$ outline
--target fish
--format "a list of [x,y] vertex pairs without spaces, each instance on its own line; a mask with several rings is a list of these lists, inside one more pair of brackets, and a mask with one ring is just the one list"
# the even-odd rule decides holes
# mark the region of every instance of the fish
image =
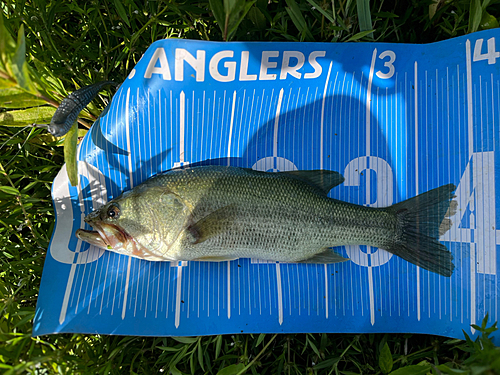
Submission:
[[64,98],[52,117],[50,124],[36,124],[37,127],[46,127],[49,133],[56,137],[61,137],[66,134],[77,119],[80,113],[95,97],[104,86],[109,85],[118,85],[112,81],[102,81],[81,88],[71,93],[65,98]]
[[174,169],[155,176],[127,191],[86,216],[84,220],[93,230],[77,229],[76,236],[81,240],[101,248],[138,258],[154,261],[228,261],[240,258],[250,258],[289,263],[335,263],[350,260],[338,253],[341,245],[366,245],[383,249],[419,267],[446,277],[451,276],[454,268],[452,254],[439,240],[439,236],[448,230],[451,225],[449,217],[453,215],[455,185],[450,183],[384,208],[363,206],[328,197],[329,190],[345,181],[343,176],[337,172],[325,170],[310,170],[279,172],[263,172],[245,168],[226,166],[199,166],[183,169]]

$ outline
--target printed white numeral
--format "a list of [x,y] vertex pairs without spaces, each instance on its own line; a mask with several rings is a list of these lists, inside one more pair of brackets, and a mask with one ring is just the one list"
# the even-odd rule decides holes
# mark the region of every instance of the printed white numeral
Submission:
[[258,160],[251,168],[258,171],[270,171],[275,172],[282,171],[280,172],[289,171],[293,171],[298,169],[295,164],[291,161],[285,158],[281,157],[265,157]]
[[[351,160],[344,170],[345,186],[360,186],[360,176],[364,173],[369,181],[369,173],[372,172],[376,174],[376,187],[377,195],[374,202],[367,198],[366,204],[372,207],[383,207],[390,206],[393,202],[393,171],[389,164],[382,158],[371,156],[363,156]],[[372,248],[368,245],[366,253],[362,251],[360,246],[354,245],[350,245],[345,247],[347,253],[350,259],[356,264],[365,267],[371,267],[383,265],[391,259],[392,254],[382,249],[377,249],[372,252]]]
[[495,64],[496,59],[500,57],[500,52],[496,52],[495,38],[493,37],[487,40],[487,53],[483,54],[481,52],[484,39],[478,39],[475,44],[474,51],[473,60],[474,62],[478,61],[487,60],[489,65]]
[[396,58],[396,54],[392,51],[391,50],[387,50],[383,52],[379,55],[379,59],[384,59],[389,56],[389,60],[384,62],[384,66],[388,68],[390,70],[386,73],[384,73],[380,70],[376,72],[377,77],[381,78],[382,79],[387,79],[391,78],[394,74],[395,72],[395,68],[393,64]]
[[[496,243],[495,212],[495,184],[494,151],[474,153],[463,174],[455,194],[458,207],[456,214],[450,218],[453,223],[451,229],[440,238],[444,241],[471,243],[471,251],[476,251],[477,272],[485,274],[496,274]],[[461,225],[465,217],[469,223],[468,228]]]

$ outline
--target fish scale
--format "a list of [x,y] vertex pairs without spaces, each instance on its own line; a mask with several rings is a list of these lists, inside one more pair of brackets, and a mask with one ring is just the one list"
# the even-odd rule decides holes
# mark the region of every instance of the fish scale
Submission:
[[[346,245],[368,245],[382,248],[426,269],[447,276],[451,275],[453,268],[451,252],[438,241],[439,226],[449,214],[448,209],[456,186],[449,184],[386,208],[367,207],[333,199],[326,196],[330,189],[344,181],[340,174],[330,171],[300,171],[269,173],[234,167],[205,166],[170,171],[152,178],[108,203],[96,213],[91,214],[85,219],[89,224],[101,229],[100,242],[117,243],[111,250],[151,260],[191,260],[222,261],[245,257],[284,262],[330,263],[348,260],[332,251],[331,247]],[[92,243],[95,232],[79,231],[79,237]],[[129,240],[125,245],[115,239],[125,234]],[[120,214],[110,217],[106,214],[111,210]]]

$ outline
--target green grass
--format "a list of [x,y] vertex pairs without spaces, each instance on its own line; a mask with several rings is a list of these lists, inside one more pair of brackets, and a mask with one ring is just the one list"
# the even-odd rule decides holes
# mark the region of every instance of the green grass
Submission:
[[[0,218],[0,371],[8,374],[97,373],[107,374],[192,373],[313,374],[387,373],[396,370],[395,374],[414,374],[418,373],[489,374],[500,373],[500,349],[495,347],[487,336],[495,328],[485,322],[480,328],[484,336],[475,342],[449,339],[436,336],[404,334],[365,334],[236,335],[187,338],[153,338],[66,334],[31,338],[32,324],[43,264],[54,222],[50,193],[51,183],[63,162],[61,142],[49,136],[41,129],[0,126],[0,211],[5,212]],[[24,27],[28,71],[24,74],[32,79],[32,86],[20,89],[17,105],[0,104],[0,124],[6,125],[18,118],[17,126],[44,121],[64,95],[82,85],[105,79],[121,82],[151,43],[161,38],[172,37],[211,40],[240,40],[342,42],[350,40],[416,43],[427,43],[462,35],[480,29],[499,25],[495,17],[500,15],[500,3],[485,1],[389,1],[317,0],[257,1],[253,2],[212,0],[205,2],[184,2],[153,0],[84,0],[60,1],[38,0],[19,1],[7,0],[0,4],[6,29],[12,40],[0,53],[11,52],[12,66],[22,67],[24,62],[15,48],[22,40],[16,35]],[[83,124],[89,125],[109,101],[109,95],[102,95],[85,111]],[[5,74],[5,66],[0,65],[0,81],[14,85],[22,73]]]

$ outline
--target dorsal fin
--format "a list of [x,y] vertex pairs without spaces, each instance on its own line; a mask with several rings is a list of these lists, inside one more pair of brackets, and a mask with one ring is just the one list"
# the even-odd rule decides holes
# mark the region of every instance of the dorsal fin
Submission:
[[311,185],[321,190],[324,194],[328,194],[331,189],[336,186],[340,184],[344,181],[344,177],[340,173],[332,171],[326,170],[298,170],[296,171],[279,172],[285,174],[290,175],[305,181]]

